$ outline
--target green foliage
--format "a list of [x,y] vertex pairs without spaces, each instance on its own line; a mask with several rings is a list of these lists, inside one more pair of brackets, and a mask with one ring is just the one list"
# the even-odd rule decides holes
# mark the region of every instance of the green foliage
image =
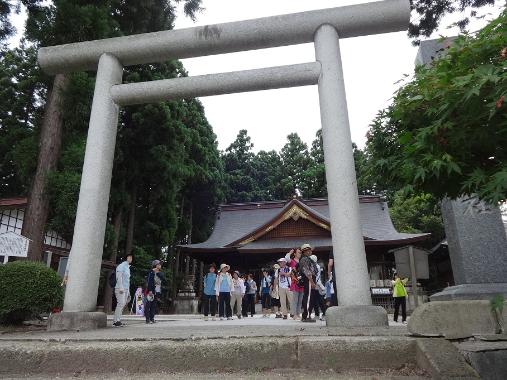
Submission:
[[248,135],[246,130],[240,130],[235,141],[228,147],[222,157],[225,174],[225,185],[226,183],[225,198],[226,202],[230,203],[235,202],[247,202],[257,200],[258,191],[255,179],[254,159],[255,155],[252,150],[253,146],[251,139]]
[[504,306],[505,299],[503,295],[502,294],[498,294],[490,300],[490,306],[492,311],[498,311],[499,314],[502,315],[503,309],[505,305]]
[[[418,16],[410,23],[408,36],[416,39],[420,36],[429,37],[437,29],[442,18],[446,15],[458,12],[463,16],[456,24],[463,32],[469,23],[470,18],[481,17],[477,15],[477,9],[486,5],[493,5],[496,0],[411,0],[411,9],[416,12]],[[468,16],[463,13],[467,8],[473,8]]]
[[391,106],[385,110],[381,111],[370,127],[367,149],[373,170],[390,187],[432,194],[437,198],[448,196],[452,198],[467,194],[477,193],[481,199],[494,203],[507,199],[507,124],[505,96],[507,96],[507,72],[505,68],[507,52],[507,14],[506,12],[476,35],[461,35],[445,55],[428,67],[418,67],[414,79],[398,91]]
[[395,227],[398,231],[408,233],[432,233],[431,239],[427,242],[429,246],[432,247],[443,239],[445,234],[439,203],[432,195],[428,194],[408,195],[398,190],[395,194],[389,209],[392,220]]
[[305,185],[305,172],[309,169],[311,162],[310,153],[309,155],[307,144],[303,142],[297,133],[292,133],[287,136],[287,143],[282,148],[280,154],[285,176],[283,177],[284,181],[283,185],[285,192],[291,195],[297,194],[299,192],[304,193]]
[[63,301],[63,290],[61,286],[61,279],[56,272],[39,263],[32,262],[16,261],[0,266],[0,291],[2,295],[0,299],[0,323],[16,323],[36,317],[43,313],[47,313],[51,312],[53,308],[61,308]]
[[32,47],[23,46],[12,50],[4,50],[0,52],[0,98],[7,100],[0,103],[0,197],[17,196],[26,193],[37,162],[38,146],[37,126],[40,122],[42,111],[40,100],[45,96],[47,87],[46,83],[47,79],[41,72],[36,63],[36,50]]

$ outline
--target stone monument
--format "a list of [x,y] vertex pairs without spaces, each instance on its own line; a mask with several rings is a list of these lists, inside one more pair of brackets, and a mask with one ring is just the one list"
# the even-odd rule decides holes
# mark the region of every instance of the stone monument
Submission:
[[198,314],[198,300],[196,297],[196,293],[194,288],[195,276],[191,275],[187,275],[184,280],[182,288],[178,292],[175,300],[174,301],[174,314]]
[[507,238],[498,206],[486,205],[475,197],[464,197],[457,200],[443,200],[442,205],[442,210],[453,273],[456,285],[445,289],[441,292],[430,296],[431,301],[437,301],[465,299],[473,300],[482,299],[490,299],[499,294],[503,294],[507,300]]
[[196,294],[194,286],[196,278],[195,274],[196,266],[196,259],[192,260],[192,271],[193,272],[189,273],[190,262],[190,258],[187,256],[185,260],[185,272],[183,282],[181,287],[178,292],[174,301],[174,314],[198,314],[198,299],[196,298]]

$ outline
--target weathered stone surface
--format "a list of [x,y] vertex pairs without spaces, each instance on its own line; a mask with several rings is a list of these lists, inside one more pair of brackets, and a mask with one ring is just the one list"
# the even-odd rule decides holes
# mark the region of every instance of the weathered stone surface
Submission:
[[462,199],[453,201],[447,200],[442,201],[442,211],[454,277],[456,285],[463,284],[502,283],[507,282],[507,238],[498,207],[480,207],[481,205],[473,204],[473,200]]
[[485,341],[467,341],[456,344],[458,348],[465,358],[470,363],[483,379],[494,380],[504,380],[507,376],[507,341],[483,342]]
[[174,302],[174,314],[197,314],[198,312],[198,299],[194,297],[195,298],[186,297],[188,298],[179,297],[181,298],[176,298]]
[[313,337],[300,337],[299,342],[298,355],[302,362],[302,366],[307,367],[309,366],[316,369],[332,369],[339,370],[369,368],[399,368],[409,364],[416,364],[415,356],[416,346],[415,340],[404,337],[321,337],[317,339]]
[[107,217],[118,120],[119,108],[112,100],[110,94],[111,86],[122,82],[123,67],[115,56],[108,54],[103,54],[100,59],[98,67],[90,117],[83,168],[81,179],[80,193],[77,207],[71,251],[68,263],[68,281],[65,293],[64,306],[64,312],[92,312],[96,310],[97,298]]
[[[467,301],[437,301],[424,304],[418,307],[413,313],[408,322],[408,330],[411,334],[423,336],[445,336],[446,338],[453,339],[463,338],[475,335],[486,334],[494,334],[496,331],[496,322],[490,308],[489,301],[481,300],[469,300]],[[507,306],[504,310],[504,319],[507,319]]]
[[326,310],[326,327],[359,327],[388,326],[388,318],[386,310],[379,306],[334,306],[336,307],[331,307]]
[[48,323],[48,331],[58,331],[79,330],[77,331],[96,329],[101,328],[105,328],[107,324],[107,317],[105,313],[101,312],[64,312],[52,314],[49,318]]
[[171,59],[196,57],[312,42],[316,30],[325,23],[337,28],[342,38],[407,30],[410,14],[410,9],[408,0],[391,0],[333,8],[242,21],[149,33],[41,48],[38,53],[38,64],[49,74],[77,71],[95,70],[97,61],[102,54],[112,52],[125,66],[166,61]]
[[430,296],[431,301],[469,300],[491,300],[495,295],[502,294],[507,300],[507,283],[482,283],[480,284],[463,284],[445,288],[442,292],[436,293]]
[[418,365],[430,373],[433,379],[479,379],[479,376],[476,372],[466,361],[453,344],[444,339],[433,338],[431,339],[417,339],[417,348],[416,357]]
[[60,375],[71,374],[97,374],[121,372],[128,375],[163,372],[178,372],[192,370],[205,373],[212,371],[243,370],[257,370],[283,368],[326,369],[345,370],[349,369],[386,368],[396,369],[408,365],[415,366],[415,340],[407,337],[363,337],[337,338],[318,337],[298,338],[271,338],[218,339],[189,340],[179,341],[164,341],[160,340],[112,342],[106,341],[38,342],[10,342],[0,341],[0,375],[15,374],[33,375],[46,374]]

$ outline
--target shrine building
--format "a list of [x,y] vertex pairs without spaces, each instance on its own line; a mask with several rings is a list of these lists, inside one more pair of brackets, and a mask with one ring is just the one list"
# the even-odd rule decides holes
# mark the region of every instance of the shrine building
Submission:
[[[180,246],[181,253],[206,264],[214,263],[218,265],[224,262],[230,265],[231,269],[258,274],[261,268],[268,267],[275,263],[278,258],[285,256],[290,249],[309,242],[322,265],[326,265],[333,248],[330,230],[329,205],[327,199],[318,199],[294,199],[287,201],[274,201],[226,204],[219,207],[213,232],[205,242]],[[396,231],[390,217],[387,204],[380,196],[360,196],[360,213],[371,287],[384,286],[383,282],[391,278],[395,264],[392,249],[424,241],[430,237],[429,233],[409,234]]]

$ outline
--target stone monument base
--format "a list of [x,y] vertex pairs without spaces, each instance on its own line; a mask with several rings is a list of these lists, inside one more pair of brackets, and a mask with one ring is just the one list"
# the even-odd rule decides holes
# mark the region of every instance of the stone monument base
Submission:
[[443,291],[434,294],[430,296],[430,301],[469,300],[490,300],[499,294],[503,295],[506,300],[507,298],[507,283],[482,283],[478,284],[462,284],[445,288]]
[[[416,308],[408,321],[408,330],[411,334],[421,336],[443,336],[449,339],[460,339],[469,337],[475,335],[493,334],[497,333],[499,326],[498,316],[493,313],[491,309],[490,302],[486,300],[456,300],[454,301],[437,301],[426,303]],[[507,304],[503,311],[503,319],[507,320]]]
[[62,312],[53,314],[49,317],[47,331],[59,331],[72,330],[77,331],[104,328],[107,326],[107,317],[105,313],[101,312]]
[[327,327],[388,327],[388,316],[386,310],[380,306],[364,305],[360,305],[358,306],[336,306],[328,308],[325,315]]
[[198,312],[198,299],[196,298],[176,298],[174,301],[174,314],[197,314]]

